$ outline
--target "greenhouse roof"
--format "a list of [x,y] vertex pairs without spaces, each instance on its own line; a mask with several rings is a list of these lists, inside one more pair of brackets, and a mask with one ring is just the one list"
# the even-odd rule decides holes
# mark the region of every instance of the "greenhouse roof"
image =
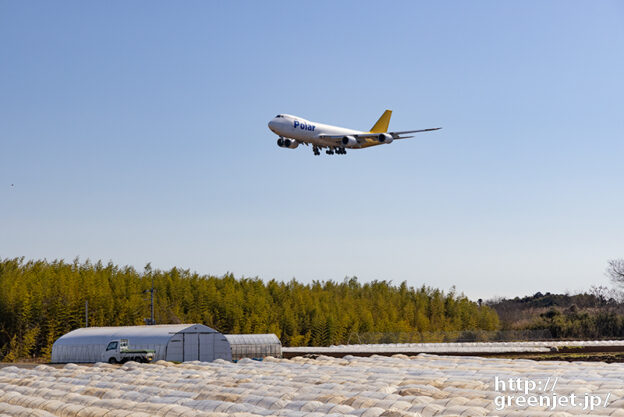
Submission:
[[56,340],[55,345],[94,344],[104,344],[113,339],[128,339],[131,346],[133,343],[148,344],[166,343],[175,333],[220,333],[215,330],[207,326],[200,324],[176,324],[174,325],[127,326],[117,327],[94,327],[80,328],[72,331],[62,336]]
[[231,345],[248,345],[271,344],[281,344],[279,338],[274,334],[227,334],[225,336],[228,341]]

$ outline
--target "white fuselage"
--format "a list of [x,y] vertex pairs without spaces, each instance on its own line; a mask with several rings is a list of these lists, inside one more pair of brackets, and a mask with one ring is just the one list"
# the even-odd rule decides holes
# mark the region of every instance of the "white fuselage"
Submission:
[[[282,114],[272,119],[268,125],[269,129],[281,137],[293,139],[300,142],[309,143],[319,146],[335,146],[335,141],[323,139],[319,136],[324,135],[336,136],[341,135],[347,136],[357,134],[367,133],[362,131],[350,129],[314,122],[295,116],[286,114]],[[346,146],[355,148],[360,146]]]

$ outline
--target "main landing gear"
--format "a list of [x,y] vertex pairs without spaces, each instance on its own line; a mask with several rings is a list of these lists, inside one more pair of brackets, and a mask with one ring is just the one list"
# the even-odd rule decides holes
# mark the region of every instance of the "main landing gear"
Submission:
[[[329,155],[338,154],[344,155],[347,153],[345,148],[343,147],[328,147],[328,149],[324,152]],[[320,155],[320,149],[322,149],[322,147],[317,146],[313,146],[313,149],[314,155]]]

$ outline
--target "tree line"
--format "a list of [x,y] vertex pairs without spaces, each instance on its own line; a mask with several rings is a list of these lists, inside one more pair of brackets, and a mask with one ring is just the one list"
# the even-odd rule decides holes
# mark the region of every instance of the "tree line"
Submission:
[[546,337],[557,339],[593,339],[620,338],[624,337],[624,306],[617,292],[603,287],[592,287],[589,291],[577,294],[555,294],[539,292],[531,296],[502,299],[489,301],[488,305],[498,313],[502,330],[548,330]]
[[513,330],[525,330],[529,331],[546,330],[549,338],[562,339],[587,339],[624,338],[624,258],[608,260],[605,275],[610,278],[614,288],[610,288],[603,286],[591,286],[589,290],[578,294],[555,294],[538,292],[531,296],[489,300],[487,304],[498,313],[502,331]]
[[149,315],[149,291],[153,279],[155,290],[155,320],[157,324],[202,323],[225,333],[275,333],[285,346],[324,346],[357,341],[357,334],[432,332],[471,330],[496,330],[499,326],[498,316],[492,308],[478,305],[452,289],[447,292],[424,286],[415,289],[404,282],[396,286],[386,280],[361,283],[355,278],[345,278],[344,282],[320,281],[304,284],[294,279],[288,282],[264,281],[258,278],[235,278],[231,273],[221,277],[202,275],[185,269],[153,270],[149,264],[140,272],[129,266],[119,266],[110,262],[26,260],[22,258],[0,259],[0,360],[9,361],[34,357],[50,358],[53,341],[67,332],[85,326],[85,306],[88,301],[89,326],[110,326],[141,325]]

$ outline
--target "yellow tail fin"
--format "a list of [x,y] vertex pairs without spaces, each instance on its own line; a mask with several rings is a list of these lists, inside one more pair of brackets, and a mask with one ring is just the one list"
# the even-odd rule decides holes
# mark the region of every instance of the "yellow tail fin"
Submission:
[[384,133],[388,131],[388,128],[392,112],[391,110],[386,110],[371,129],[369,133]]

